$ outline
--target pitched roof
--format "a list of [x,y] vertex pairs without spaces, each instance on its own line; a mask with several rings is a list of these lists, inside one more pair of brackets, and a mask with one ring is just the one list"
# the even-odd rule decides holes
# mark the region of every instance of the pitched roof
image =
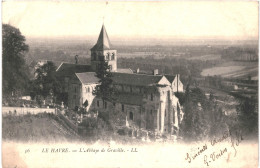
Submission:
[[87,72],[91,71],[91,66],[89,65],[77,64],[65,63],[61,63],[61,65],[57,68],[56,73],[57,71],[57,75],[62,76],[70,76],[76,73]]
[[168,80],[171,84],[174,80],[176,76],[174,75],[164,75]]
[[108,36],[104,25],[102,25],[102,28],[98,38],[97,43],[90,49],[93,50],[100,50],[111,49],[111,44]]
[[99,78],[96,77],[96,73],[94,72],[85,72],[83,73],[76,73],[77,78],[79,79],[82,84],[97,83],[99,83]]
[[161,80],[163,76],[151,75],[139,74],[135,74],[119,73],[113,72],[112,75],[112,79],[114,83],[119,84],[131,85],[142,86],[150,86],[156,84]]
[[129,94],[127,94],[119,93],[116,98],[117,98],[116,101],[117,102],[124,104],[133,105],[142,105],[143,103],[142,104],[143,95]]
[[129,68],[125,68],[127,69],[120,68],[122,69],[117,69],[117,72],[120,73],[128,73],[133,74],[133,71]]

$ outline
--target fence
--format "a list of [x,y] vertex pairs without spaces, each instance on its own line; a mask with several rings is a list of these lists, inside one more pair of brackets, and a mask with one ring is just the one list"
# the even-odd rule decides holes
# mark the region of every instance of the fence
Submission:
[[45,113],[43,112],[50,113],[56,114],[56,109],[52,108],[35,108],[19,107],[2,107],[2,115],[12,114],[17,115],[24,115],[29,113],[32,114]]

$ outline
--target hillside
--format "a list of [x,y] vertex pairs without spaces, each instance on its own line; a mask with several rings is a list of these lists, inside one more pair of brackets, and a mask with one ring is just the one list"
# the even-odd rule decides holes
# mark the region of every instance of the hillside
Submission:
[[139,139],[134,139],[128,136],[122,136],[114,133],[110,131],[108,131],[104,128],[96,130],[94,134],[90,134],[85,136],[80,136],[68,127],[60,118],[53,114],[42,113],[42,114],[33,115],[15,116],[7,115],[9,116],[3,116],[2,121],[2,135],[3,141],[9,141],[32,142],[41,142],[48,143],[67,142],[71,142],[88,143],[92,144],[97,142],[102,143],[106,143],[114,141],[120,144],[141,144],[146,143]]
[[39,115],[35,115],[13,116],[3,116],[2,123],[2,136],[3,140],[12,140],[25,142],[32,141],[36,142],[38,141],[51,142],[70,141],[80,139],[78,135],[77,135],[71,130],[67,128],[61,123],[62,121],[52,114],[37,114]]

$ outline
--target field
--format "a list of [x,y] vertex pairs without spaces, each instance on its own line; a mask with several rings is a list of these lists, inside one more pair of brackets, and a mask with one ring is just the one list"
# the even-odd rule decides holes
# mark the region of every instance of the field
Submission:
[[201,73],[202,76],[211,76],[218,75],[227,78],[247,78],[249,75],[253,78],[251,79],[257,80],[258,78],[258,63],[256,62],[236,62],[230,61],[232,62],[227,62],[223,64],[220,65],[216,65],[215,67],[204,69],[203,70]]
[[187,58],[189,60],[204,60],[202,61],[211,60],[217,60],[221,59],[221,55],[217,54],[209,54],[207,55],[195,56]]

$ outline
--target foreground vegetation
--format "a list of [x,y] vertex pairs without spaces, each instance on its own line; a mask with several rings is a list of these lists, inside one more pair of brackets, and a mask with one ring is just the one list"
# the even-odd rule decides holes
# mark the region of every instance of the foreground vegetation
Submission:
[[93,126],[89,123],[92,127],[93,132],[84,136],[80,136],[71,130],[63,121],[53,114],[41,113],[42,114],[32,115],[28,114],[23,116],[15,116],[11,115],[3,116],[2,123],[2,137],[4,141],[10,141],[33,142],[46,142],[44,143],[53,142],[55,143],[60,142],[68,142],[95,143],[98,141],[101,143],[109,143],[110,141],[114,141],[120,144],[140,144],[145,143],[138,139],[134,139],[128,136],[121,136],[106,128],[97,128],[97,123],[93,123]]

